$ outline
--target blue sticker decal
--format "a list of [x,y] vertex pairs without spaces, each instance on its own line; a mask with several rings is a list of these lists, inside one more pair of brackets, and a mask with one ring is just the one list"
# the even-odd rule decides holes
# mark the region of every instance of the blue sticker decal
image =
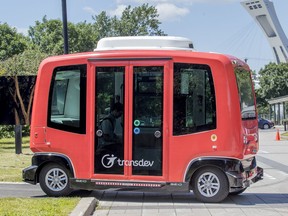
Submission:
[[140,133],[140,128],[136,128],[138,127],[134,128],[134,134],[136,134],[136,135]]

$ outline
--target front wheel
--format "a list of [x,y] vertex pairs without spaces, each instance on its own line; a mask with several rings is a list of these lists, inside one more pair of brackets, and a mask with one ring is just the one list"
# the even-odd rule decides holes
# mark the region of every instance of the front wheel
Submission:
[[217,168],[209,167],[205,167],[207,168],[203,168],[196,172],[196,173],[192,179],[191,184],[194,193],[197,199],[203,202],[209,202],[214,203],[223,201],[228,195],[229,193],[229,187],[227,178],[224,172]]
[[62,166],[57,164],[47,164],[41,171],[39,177],[39,181],[41,189],[49,196],[53,196],[56,197],[69,195],[72,191],[69,186],[69,180],[70,174],[69,170]]

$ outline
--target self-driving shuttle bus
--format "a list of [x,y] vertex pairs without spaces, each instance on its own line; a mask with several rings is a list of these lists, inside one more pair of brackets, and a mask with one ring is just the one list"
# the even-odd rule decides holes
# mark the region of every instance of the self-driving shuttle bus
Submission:
[[220,202],[230,194],[240,194],[252,183],[262,178],[263,170],[257,166],[255,156],[258,150],[258,126],[254,91],[249,68],[245,63],[234,57],[221,54],[197,52],[193,48],[192,42],[186,38],[144,36],[146,37],[125,37],[107,38],[100,40],[94,52],[66,55],[47,58],[41,63],[37,77],[31,123],[30,148],[34,153],[31,166],[23,170],[23,181],[35,184],[39,183],[44,192],[50,196],[66,196],[74,189],[145,188],[193,191],[196,198],[204,202]]

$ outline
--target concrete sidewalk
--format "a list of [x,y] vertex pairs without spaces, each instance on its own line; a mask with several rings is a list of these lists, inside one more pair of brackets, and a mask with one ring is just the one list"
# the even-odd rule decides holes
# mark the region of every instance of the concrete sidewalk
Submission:
[[97,206],[98,200],[96,198],[92,197],[85,197],[84,199],[83,197],[75,208],[70,215],[71,216],[87,216],[92,215],[95,210],[96,206]]
[[223,203],[212,204],[202,203],[196,200],[193,193],[158,193],[116,192],[107,191],[103,192],[96,192],[92,193],[101,201],[93,216],[102,216],[106,215],[111,216],[115,215],[120,216],[181,216],[189,215],[202,216],[251,216],[281,216],[288,215],[288,193],[282,194],[265,192],[261,193],[255,193],[247,192],[241,195],[235,196],[229,196]]

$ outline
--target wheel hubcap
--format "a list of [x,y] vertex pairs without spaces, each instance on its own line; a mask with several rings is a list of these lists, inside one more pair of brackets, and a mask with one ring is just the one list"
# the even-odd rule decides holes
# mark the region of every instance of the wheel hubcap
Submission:
[[215,196],[218,192],[220,188],[220,182],[218,178],[215,174],[208,172],[206,172],[201,175],[198,180],[198,189],[201,194],[206,197],[211,197]]
[[65,172],[62,170],[58,168],[53,168],[55,169],[52,169],[46,174],[45,181],[48,188],[53,191],[60,191],[64,189],[67,185],[68,183],[68,178]]

